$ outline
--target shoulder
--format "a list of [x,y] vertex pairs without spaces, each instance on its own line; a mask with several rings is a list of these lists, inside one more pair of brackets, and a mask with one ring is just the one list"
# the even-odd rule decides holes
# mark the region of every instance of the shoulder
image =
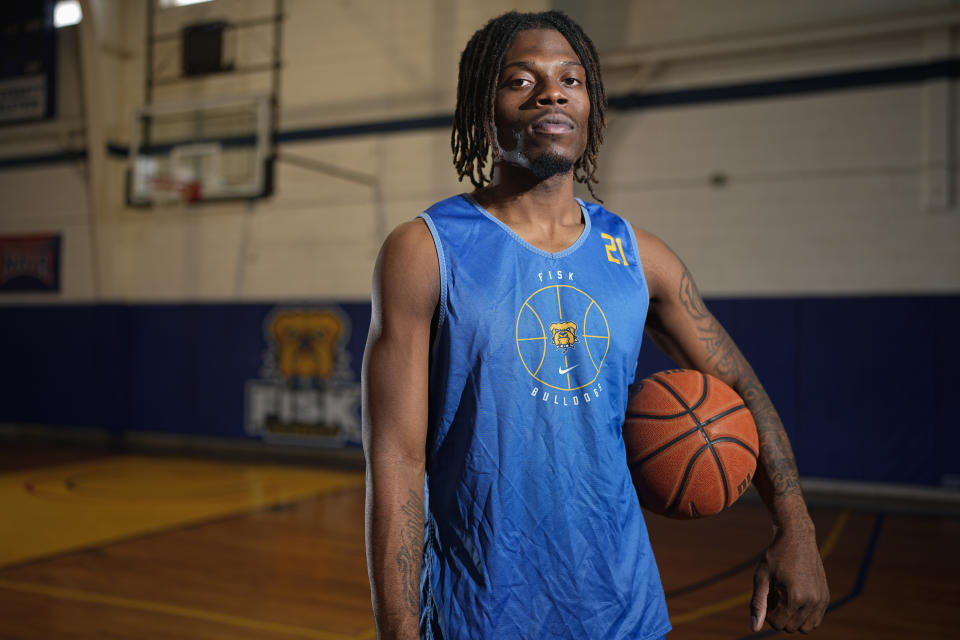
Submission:
[[662,299],[669,291],[673,291],[679,284],[686,269],[680,258],[665,242],[655,235],[649,232],[632,225],[648,286],[652,299]]
[[389,234],[380,250],[374,272],[373,295],[375,304],[409,306],[411,310],[432,314],[438,300],[440,286],[439,263],[433,237],[426,223],[421,217],[400,225]]
[[433,237],[426,222],[422,216],[399,225],[390,232],[381,247],[378,262],[385,262],[391,265],[401,265],[409,262],[413,268],[424,265],[420,263],[432,263],[435,267],[437,263]]

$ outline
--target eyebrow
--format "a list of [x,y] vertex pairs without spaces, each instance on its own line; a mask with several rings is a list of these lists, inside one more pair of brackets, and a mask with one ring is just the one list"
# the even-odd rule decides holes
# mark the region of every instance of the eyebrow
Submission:
[[[515,66],[526,68],[532,68],[537,65],[527,61],[514,61],[503,65],[502,69],[504,70],[510,67]],[[571,66],[582,67],[584,66],[581,62],[577,61],[563,61],[559,63],[564,66]]]

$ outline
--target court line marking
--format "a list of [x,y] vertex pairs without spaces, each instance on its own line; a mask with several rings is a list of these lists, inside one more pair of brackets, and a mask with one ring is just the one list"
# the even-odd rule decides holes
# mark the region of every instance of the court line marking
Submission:
[[825,540],[821,548],[821,557],[824,559],[831,554],[839,540],[841,534],[846,525],[849,518],[849,512],[845,511],[838,516],[837,521],[828,536]]
[[712,585],[727,579],[749,568],[757,566],[762,557],[762,552],[737,565],[712,575],[697,582],[691,583],[665,593],[666,599],[669,600],[701,589]]
[[0,579],[0,588],[9,590],[46,596],[60,599],[77,601],[135,610],[169,615],[238,627],[321,640],[363,640],[369,637],[369,631],[356,635],[351,635],[326,632],[305,627],[265,621],[179,606],[95,593],[77,589],[58,587]]
[[[375,628],[352,634],[330,632],[304,627],[248,618],[176,605],[127,598],[77,589],[10,580],[0,578],[0,589],[38,595],[65,600],[84,602],[121,608],[169,615],[278,634],[323,640],[372,640],[376,635]],[[164,525],[146,528],[133,535],[123,535],[98,541],[95,545],[82,545],[63,549],[51,555],[56,556],[87,548],[100,548],[121,542],[197,524],[235,517],[264,510],[278,504],[291,504],[335,494],[362,486],[362,481],[356,482],[351,481],[343,486],[322,487],[291,499],[280,499],[267,501],[262,504],[251,505],[210,517],[206,516],[185,520],[172,526]],[[90,460],[88,464],[67,465],[77,467],[83,471],[97,470],[105,460],[114,462],[124,457]],[[5,475],[17,476],[22,475],[20,471],[15,471]],[[46,559],[45,555],[28,560]],[[55,465],[50,469],[59,469],[62,465]],[[6,569],[13,565],[5,565],[0,568]],[[338,475],[352,475],[339,472]]]
[[[752,590],[712,604],[704,606],[698,609],[671,617],[671,624],[676,625],[694,621],[705,617],[751,601],[753,594]],[[821,558],[826,559],[834,549],[849,519],[849,513],[845,511],[840,513],[831,530],[820,549]]]
[[[13,546],[0,549],[0,570],[27,563],[50,558],[87,549],[100,548],[125,541],[266,510],[280,504],[291,504],[362,487],[363,481],[362,475],[354,472],[328,470],[319,473],[330,476],[323,486],[314,486],[293,491],[282,490],[281,482],[275,483],[268,478],[266,484],[272,486],[271,490],[248,501],[240,500],[243,492],[225,496],[236,503],[229,507],[193,512],[187,515],[149,521],[145,524],[131,528],[122,527],[119,531],[79,539],[42,549],[7,558],[3,551],[18,548]],[[118,506],[122,508],[125,504],[142,502],[143,498],[136,495],[126,498],[103,500],[76,493],[70,488],[63,495],[38,490],[37,478],[56,483],[63,483],[65,473],[81,474],[148,463],[161,468],[176,468],[180,464],[186,464],[189,468],[214,468],[220,472],[225,468],[236,467],[245,475],[253,468],[271,474],[278,469],[284,474],[291,470],[296,475],[296,467],[285,468],[280,465],[215,461],[199,461],[181,457],[161,458],[141,455],[118,455],[70,463],[52,465],[0,474],[0,489],[14,487],[18,493],[25,491],[28,496],[75,505],[93,504]],[[160,500],[167,503],[182,502],[180,497]],[[12,480],[13,484],[6,487],[2,484]],[[6,533],[0,525],[0,537]],[[22,486],[19,481],[24,478],[26,482]],[[0,538],[0,545],[7,540]],[[302,470],[312,474],[319,472]]]

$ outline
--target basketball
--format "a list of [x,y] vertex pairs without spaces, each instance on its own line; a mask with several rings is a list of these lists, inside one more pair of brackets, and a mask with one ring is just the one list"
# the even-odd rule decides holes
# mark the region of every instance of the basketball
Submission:
[[657,373],[643,380],[629,402],[623,429],[629,467],[641,505],[655,513],[678,519],[688,519],[717,514],[734,503],[749,485],[756,468],[758,453],[758,436],[752,415],[737,392],[715,377],[694,370],[670,370]]

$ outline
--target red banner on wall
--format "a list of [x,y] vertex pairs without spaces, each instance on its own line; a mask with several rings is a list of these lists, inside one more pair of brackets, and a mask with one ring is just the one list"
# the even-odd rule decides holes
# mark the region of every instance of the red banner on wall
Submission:
[[60,291],[60,258],[61,238],[60,234],[33,234],[16,236],[0,236],[0,291]]

